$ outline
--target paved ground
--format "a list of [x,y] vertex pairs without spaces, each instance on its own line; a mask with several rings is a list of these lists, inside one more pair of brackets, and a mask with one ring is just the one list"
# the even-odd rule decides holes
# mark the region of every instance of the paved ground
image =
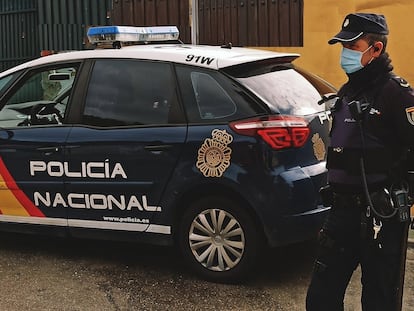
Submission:
[[[40,310],[78,311],[182,310],[239,310],[243,311],[258,310],[304,311],[304,301],[316,246],[314,242],[305,243],[275,250],[267,254],[267,259],[254,280],[242,285],[228,285],[209,283],[195,278],[182,264],[181,258],[170,249],[123,243],[52,239],[0,233],[0,311]],[[414,250],[410,249],[408,253],[404,306],[404,311],[414,310]],[[359,311],[360,274],[357,270],[352,280],[346,298],[346,311]]]

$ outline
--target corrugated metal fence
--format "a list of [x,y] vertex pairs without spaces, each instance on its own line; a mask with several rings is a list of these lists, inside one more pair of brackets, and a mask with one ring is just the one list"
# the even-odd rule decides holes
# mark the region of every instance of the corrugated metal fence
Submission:
[[0,42],[2,43],[0,49],[0,72],[28,60],[39,57],[42,50],[50,50],[59,51],[84,49],[86,42],[85,36],[87,27],[91,25],[110,25],[109,19],[112,6],[112,0],[0,0]]
[[190,5],[195,5],[197,9],[193,18],[198,21],[198,43],[218,45],[230,42],[234,45],[251,46],[303,46],[303,0],[113,0],[113,24],[145,26],[172,24],[179,26],[181,40],[187,43],[191,42]]
[[39,44],[42,50],[53,50],[57,51],[70,50],[78,50],[83,49],[86,42],[86,30],[88,26],[95,25],[110,25],[109,19],[111,8],[111,0],[37,0],[38,4],[39,28],[38,26],[39,36]]
[[230,42],[234,45],[255,46],[303,46],[303,0],[0,0],[0,71],[38,56],[42,50],[64,51],[87,48],[86,31],[90,25],[109,25],[113,24],[142,26],[165,25],[177,25],[180,30],[180,39],[186,43],[191,43],[190,10],[192,3],[196,9],[194,19],[198,21],[198,42],[202,44],[222,44]]
[[113,0],[113,11],[112,20],[113,24],[118,25],[148,26],[163,25],[175,25],[179,28],[180,34],[180,39],[186,43],[191,43],[191,30],[189,17],[190,5],[190,0]]
[[199,38],[199,42],[205,44],[222,44],[230,42],[234,45],[249,46],[303,46],[303,0],[198,0]]

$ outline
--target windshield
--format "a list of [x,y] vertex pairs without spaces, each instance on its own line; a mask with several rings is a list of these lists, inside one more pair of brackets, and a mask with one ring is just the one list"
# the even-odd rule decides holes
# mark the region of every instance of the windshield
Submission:
[[12,80],[17,74],[11,74],[2,78],[0,78],[0,95],[2,95],[2,94],[6,88]]
[[316,88],[303,76],[294,69],[290,67],[277,66],[273,71],[268,71],[252,75],[248,75],[236,78],[238,81],[253,92],[265,102],[270,107],[275,111],[282,114],[301,115],[309,115],[323,110],[323,107],[319,106],[318,102],[321,98],[321,96]]

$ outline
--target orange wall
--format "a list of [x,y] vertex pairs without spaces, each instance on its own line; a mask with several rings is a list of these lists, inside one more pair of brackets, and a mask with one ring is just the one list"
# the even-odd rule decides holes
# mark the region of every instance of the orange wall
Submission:
[[327,41],[340,30],[344,18],[348,13],[359,12],[364,12],[385,14],[390,31],[387,50],[394,66],[394,72],[407,80],[414,86],[414,59],[412,55],[414,52],[413,28],[412,24],[414,20],[414,0],[348,0],[344,1],[330,0],[304,0],[304,47],[279,47],[270,49],[278,51],[293,52],[301,54],[301,56],[295,63],[302,67],[307,69],[327,80],[337,87],[346,82],[347,78],[340,67],[339,62],[340,44],[332,45],[328,45]]

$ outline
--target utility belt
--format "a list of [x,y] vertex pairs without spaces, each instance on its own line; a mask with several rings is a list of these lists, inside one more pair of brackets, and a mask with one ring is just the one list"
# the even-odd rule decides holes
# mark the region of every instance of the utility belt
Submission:
[[348,194],[333,192],[332,195],[332,205],[339,208],[364,208],[367,206],[366,197],[364,194]]
[[365,170],[367,174],[382,173],[388,173],[390,165],[393,161],[392,153],[387,149],[381,148],[369,149],[362,151],[360,148],[328,147],[327,166],[328,169],[339,169],[347,171],[351,175],[361,175],[361,158],[367,159],[365,162]]
[[372,211],[373,216],[383,220],[390,219],[398,219],[401,223],[410,220],[410,210],[411,204],[408,192],[408,187],[401,185],[398,187],[393,187],[389,190],[386,188],[382,188],[369,194],[369,198],[363,193],[354,194],[337,192],[333,191],[329,184],[320,189],[320,193],[322,200],[323,206],[331,206],[335,208],[357,208],[361,209],[361,212],[366,212],[368,217]]
[[367,199],[365,194],[361,193],[356,194],[354,193],[346,193],[336,192],[332,189],[330,185],[325,185],[327,186],[322,187],[319,192],[322,199],[322,202],[325,207],[331,206],[337,208],[365,208],[368,204]]

